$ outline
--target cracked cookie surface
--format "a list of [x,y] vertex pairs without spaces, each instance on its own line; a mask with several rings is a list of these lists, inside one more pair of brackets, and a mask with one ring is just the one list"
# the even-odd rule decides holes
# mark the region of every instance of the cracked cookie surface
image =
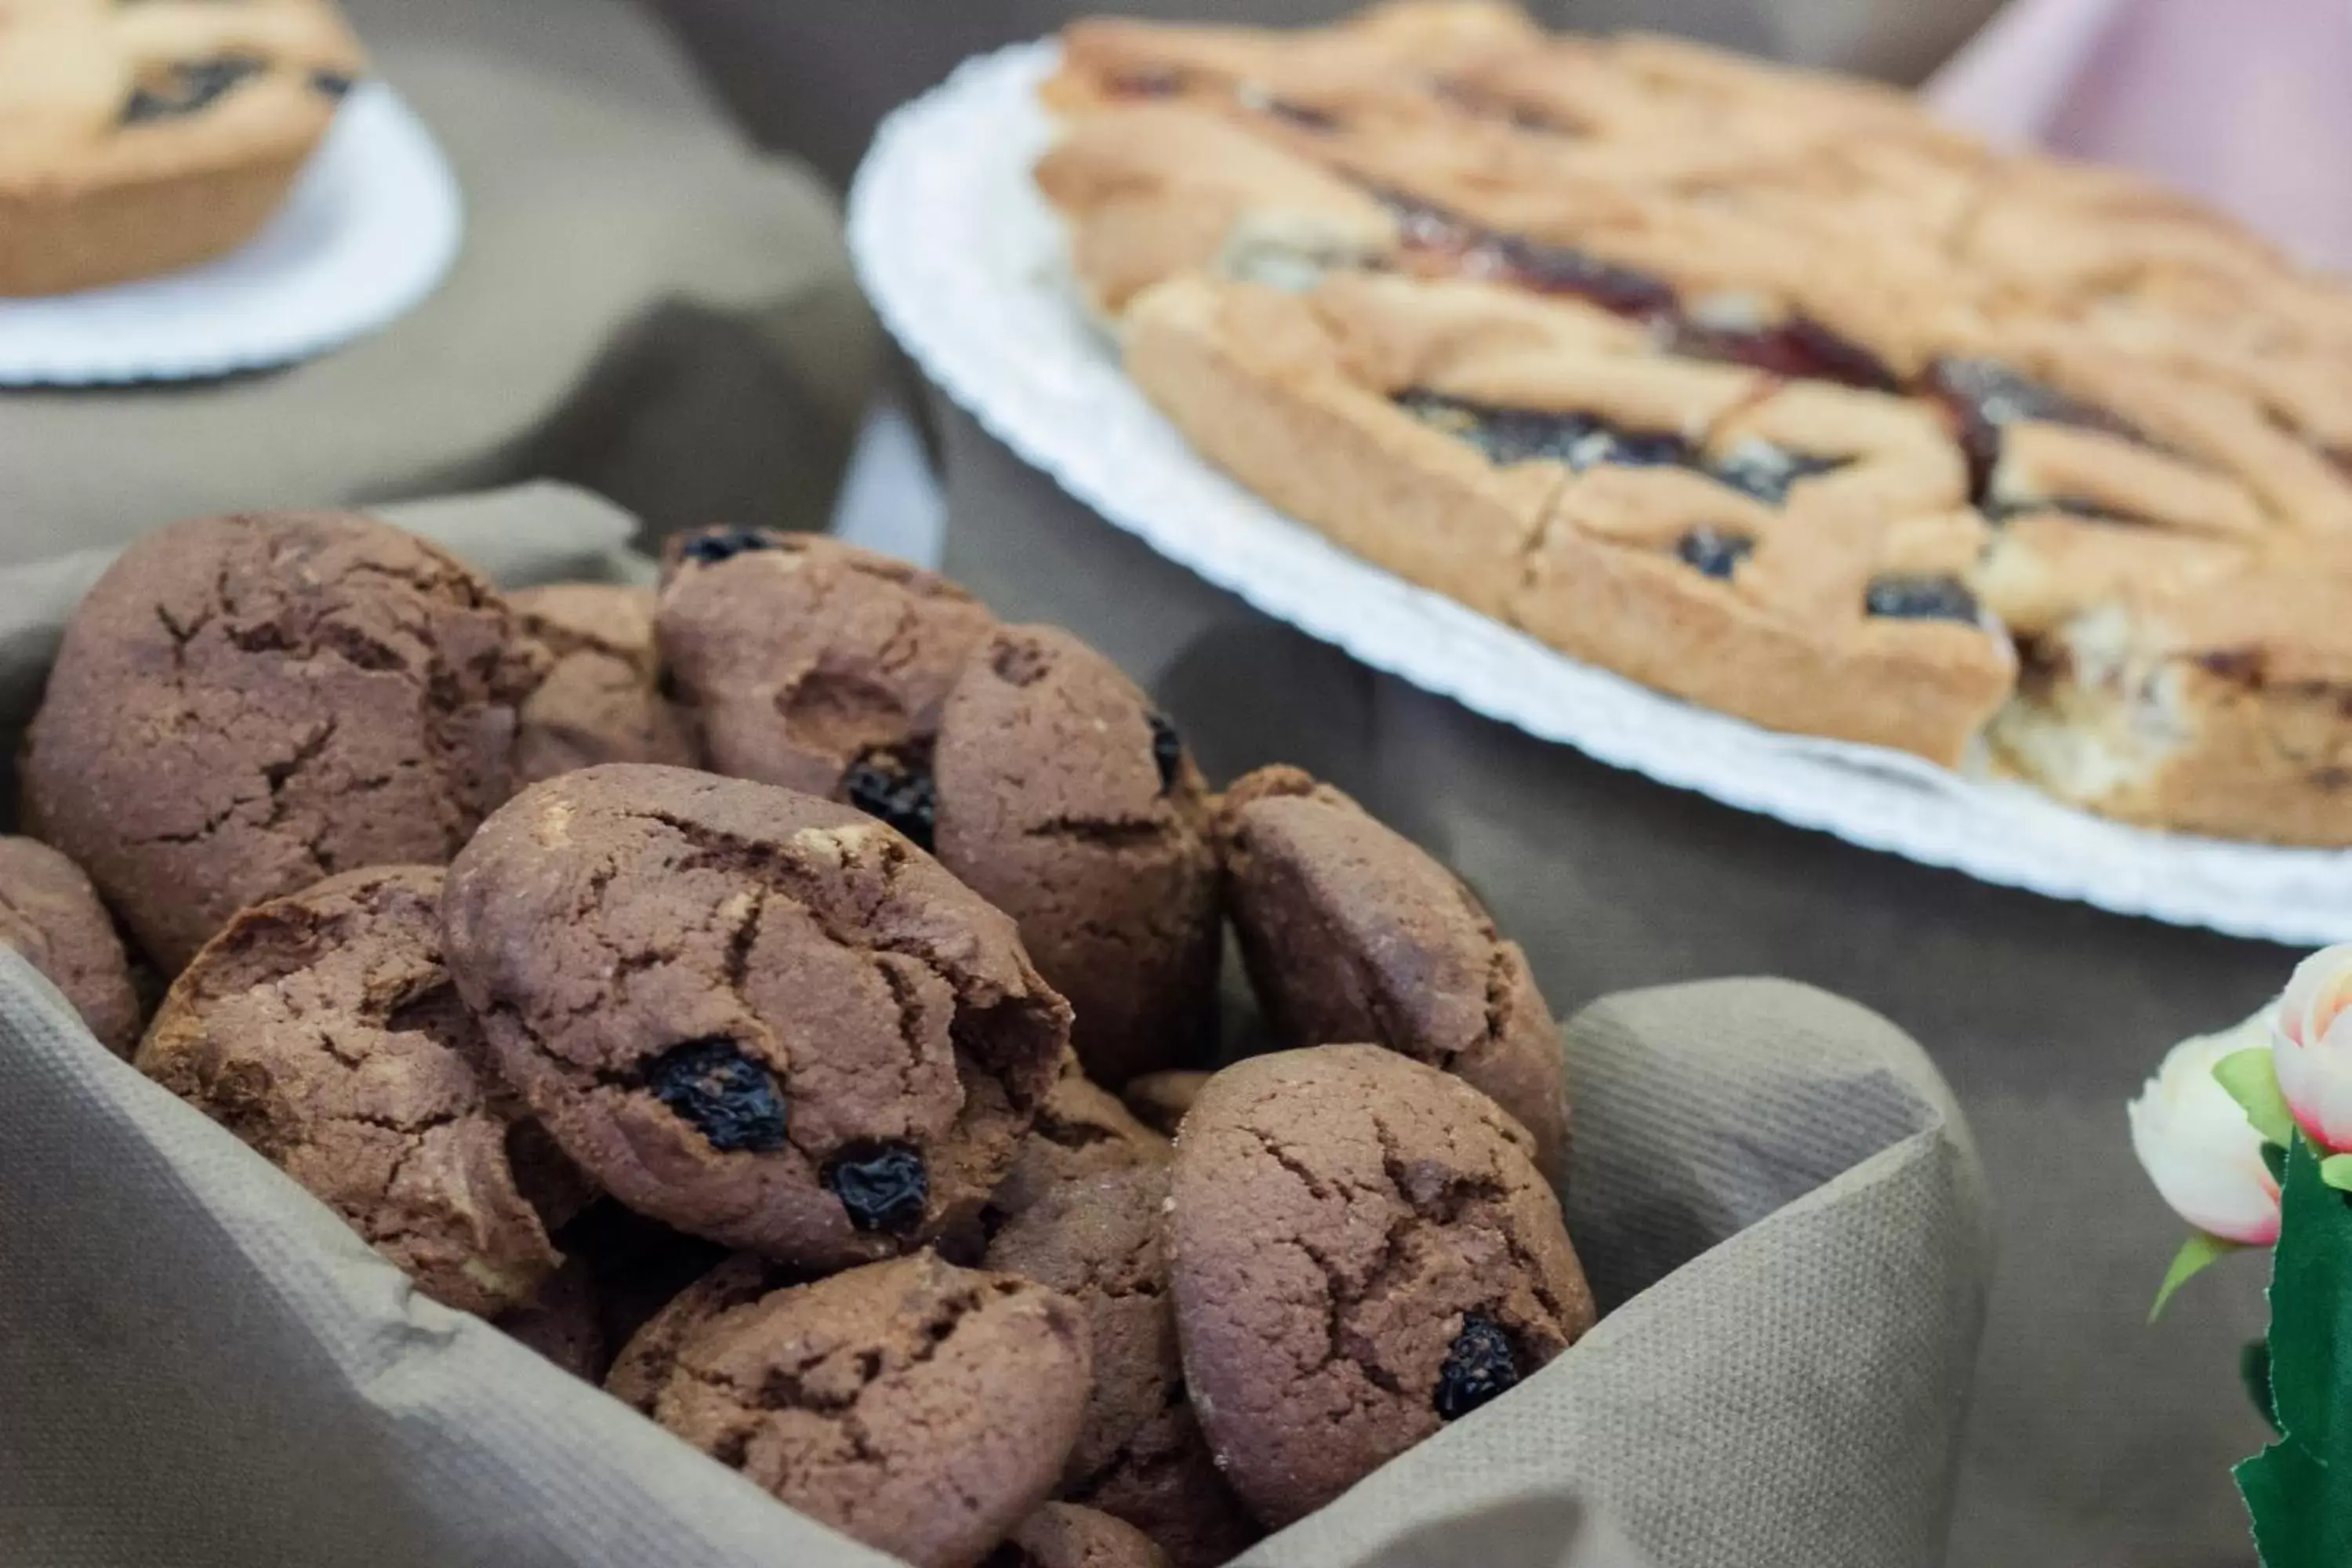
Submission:
[[650,1416],[661,1390],[675,1372],[678,1352],[685,1342],[719,1315],[802,1280],[782,1266],[751,1253],[736,1253],[693,1281],[645,1321],[617,1353],[604,1379],[606,1393]]
[[437,909],[443,874],[436,867],[353,871],[245,911],[199,953],[171,988],[136,1058],[140,1069],[211,1116],[326,1203],[436,1300],[488,1316],[528,1300],[562,1261],[548,1236],[583,1199],[575,1175],[540,1143],[493,1073],[479,1031],[459,1000],[443,963]]
[[15,950],[58,988],[96,1037],[116,1055],[129,1056],[137,1045],[142,1023],[141,1009],[121,942],[88,877],[68,858],[30,838],[0,836],[0,943]]
[[659,1423],[802,1512],[921,1568],[970,1568],[1045,1500],[1077,1433],[1090,1374],[1086,1324],[1076,1306],[1037,1284],[1006,1276],[957,1269],[928,1253],[860,1268],[726,1310],[687,1339],[655,1405]]
[[1008,1222],[992,1241],[984,1266],[1024,1277],[1063,1293],[1086,1313],[1093,1355],[1094,1384],[1083,1426],[1056,1495],[1126,1521],[1156,1542],[1177,1568],[1213,1568],[1244,1552],[1261,1533],[1222,1478],[1189,1403],[1181,1360],[1162,1232],[1171,1176],[1164,1163],[1084,1176],[1055,1186]]
[[1049,1503],[1039,1509],[986,1559],[982,1568],[1170,1568],[1170,1559],[1143,1533],[1117,1519],[1096,1510],[1062,1503]]
[[661,656],[712,768],[721,773],[834,797],[860,758],[920,750],[936,731],[942,704],[965,662],[995,624],[988,610],[962,588],[904,563],[824,537],[760,530],[723,530],[672,542],[656,616]]
[[1012,923],[887,827],[845,806],[757,783],[650,765],[608,764],[535,784],[495,815],[453,865],[443,906],[450,964],[503,1069],[566,1152],[627,1205],[690,1233],[810,1268],[837,1268],[904,1251],[954,1226],[974,1223],[1049,1088],[1066,1045],[1070,1010],[1031,967]]
[[660,692],[653,622],[655,596],[650,589],[620,584],[569,582],[519,591],[509,597],[524,635],[547,651],[548,672],[520,706],[516,752],[518,783],[528,784],[602,763],[634,762],[690,766],[697,761],[685,724]]
[[1378,1046],[1331,1046],[1254,1058],[1220,1072],[1201,1092],[1178,1139],[1168,1232],[1171,1278],[1186,1377],[1200,1422],[1229,1480],[1264,1521],[1277,1528],[1327,1504],[1376,1468],[1437,1431],[1454,1400],[1462,1343],[1507,1346],[1513,1379],[1530,1374],[1579,1339],[1595,1319],[1593,1300],[1526,1130],[1458,1079]]
[[238,910],[343,871],[378,865],[445,863],[511,790],[516,709],[538,673],[509,611],[481,578],[432,544],[371,519],[341,513],[241,515],[173,524],[132,544],[89,593],[69,624],[29,737],[22,780],[31,831],[79,862],[158,965],[173,973]]
[[1269,766],[1236,781],[1222,802],[1217,828],[1227,901],[1254,989],[1277,1037],[1294,1047],[1344,1042],[1380,1045],[1455,1074],[1496,1101],[1534,1134],[1540,1166],[1556,1179],[1562,1169],[1569,1119],[1562,1039],[1521,948],[1506,939],[1462,881],[1418,847],[1375,819],[1349,796],[1295,768]]
[[1113,1089],[1142,1072],[1200,1062],[1213,1054],[1222,932],[1205,787],[1171,726],[1114,664],[1068,633],[1047,626],[1001,628],[967,665],[944,706],[936,747],[937,851],[943,865],[1014,919],[1039,969],[1074,1005],[1074,1041],[1090,1077]]

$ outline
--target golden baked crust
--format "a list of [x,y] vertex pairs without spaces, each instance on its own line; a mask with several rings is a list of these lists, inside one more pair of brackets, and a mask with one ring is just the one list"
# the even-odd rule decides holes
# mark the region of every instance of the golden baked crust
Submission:
[[[1754,371],[1664,355],[1608,317],[1579,304],[1530,300],[1491,285],[1339,274],[1304,296],[1192,275],[1160,283],[1132,302],[1126,321],[1129,371],[1209,458],[1349,549],[1576,656],[1764,725],[1893,746],[1955,763],[2012,685],[2014,655],[1960,583],[1982,545],[1983,522],[1962,505],[1964,466],[1930,416],[1895,398],[1846,389],[1780,384]],[[1897,616],[1884,607],[1904,587],[1936,605]],[[1853,417],[1824,430],[1823,399],[1853,405]]]
[[326,0],[14,0],[0,8],[0,295],[47,295],[151,276],[215,258],[247,241],[274,215],[363,65],[358,47]]
[[[2293,842],[2352,843],[2338,749],[2352,733],[2352,703],[2215,673],[2203,605],[2259,596],[2231,648],[2260,646],[2265,668],[2321,662],[2352,604],[2352,291],[2297,268],[2216,215],[2135,176],[1983,149],[1891,89],[1763,65],[1667,38],[1558,37],[1486,0],[1401,0],[1331,27],[1294,33],[1107,21],[1075,24],[1045,98],[1064,123],[1038,180],[1070,225],[1075,269],[1100,309],[1122,316],[1130,373],[1207,457],[1343,546],[1578,656],[1755,721],[1958,759],[2008,698],[2021,652],[2030,677],[1991,736],[2007,763],[2062,797],[2137,821]],[[2106,688],[2116,637],[2186,704],[2177,737],[2122,771],[2084,763],[2114,725],[2158,722]],[[2262,583],[2299,579],[2315,606],[2289,619]],[[1741,539],[1734,560],[1691,535]]]

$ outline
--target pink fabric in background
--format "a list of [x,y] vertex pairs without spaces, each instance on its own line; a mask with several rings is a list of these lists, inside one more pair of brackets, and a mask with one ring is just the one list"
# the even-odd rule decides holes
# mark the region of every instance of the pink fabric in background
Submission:
[[2352,272],[2352,0],[2011,0],[2011,4],[1925,86],[1927,97],[1948,119],[2007,145],[2038,144],[2058,153],[2135,168],[2206,199],[2315,265]]

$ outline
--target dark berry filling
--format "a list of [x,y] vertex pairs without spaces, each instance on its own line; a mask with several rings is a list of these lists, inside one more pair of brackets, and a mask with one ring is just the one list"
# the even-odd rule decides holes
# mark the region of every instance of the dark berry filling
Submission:
[[1468,1314],[1441,1368],[1433,1403],[1442,1419],[1450,1422],[1467,1415],[1515,1387],[1520,1377],[1514,1348],[1500,1327],[1483,1315]]
[[1507,123],[1516,129],[1544,134],[1574,136],[1583,134],[1579,127],[1564,122],[1547,110],[1509,100],[1488,89],[1465,83],[1440,79],[1433,81],[1430,88],[1437,98],[1475,117]]
[[1282,100],[1270,98],[1255,104],[1261,111],[1297,128],[1318,133],[1328,133],[1340,129],[1340,121],[1334,116],[1323,110]]
[[1739,564],[1754,552],[1756,541],[1748,535],[1719,532],[1712,528],[1699,527],[1687,531],[1676,542],[1676,553],[1682,561],[1709,577],[1728,581]]
[[1125,98],[1150,99],[1172,97],[1183,90],[1184,80],[1181,73],[1171,68],[1150,68],[1115,74],[1108,79],[1107,86],[1110,95]]
[[1937,619],[1975,624],[1979,618],[1978,601],[1967,586],[1953,577],[1939,575],[1898,574],[1881,577],[1872,582],[1866,590],[1865,607],[1869,616],[1906,619]]
[[880,819],[926,851],[933,848],[937,811],[936,784],[927,750],[876,748],[862,755],[845,773],[841,787],[842,798],[857,809]]
[[771,1072],[745,1057],[732,1040],[716,1037],[686,1042],[665,1052],[647,1066],[646,1081],[657,1100],[697,1129],[714,1148],[723,1151],[771,1152],[784,1146],[788,1108]]
[[161,77],[135,88],[121,110],[121,121],[127,125],[190,115],[205,110],[242,83],[268,70],[268,62],[255,56],[227,55],[207,59],[173,64]]
[[2119,418],[2027,377],[1998,361],[1946,356],[1932,363],[1924,377],[1924,390],[1947,408],[1969,463],[1973,494],[1982,499],[2000,454],[2002,426],[2018,422],[2056,423],[2100,431],[2137,440],[2145,439]]
[[1628,466],[1691,466],[1696,458],[1687,442],[1671,432],[1626,432],[1590,414],[1492,407],[1416,389],[1399,395],[1398,405],[1424,422],[1471,444],[1498,467],[1548,458],[1580,471],[1603,464]]
[[738,527],[719,527],[706,530],[685,542],[680,552],[685,559],[702,563],[719,563],[742,553],[773,548],[773,543],[761,530]]
[[2103,522],[2145,526],[2150,524],[2150,519],[2078,498],[2058,496],[2000,501],[1987,505],[1984,510],[1988,521],[2004,523],[2021,515],[2052,512]]
[[1181,736],[1171,721],[1160,712],[1154,711],[1148,715],[1151,737],[1151,749],[1164,794],[1173,790],[1180,776],[1184,752]]
[[1845,468],[1852,459],[1798,453],[1761,440],[1748,440],[1710,464],[1707,471],[1720,481],[1771,506],[1784,504],[1790,488],[1801,480]]
[[1442,257],[1465,274],[1514,283],[1538,292],[1575,296],[1618,314],[1644,320],[1673,313],[1677,303],[1671,287],[1652,275],[1612,264],[1574,248],[1489,231],[1431,204],[1389,191],[1373,192],[1397,218],[1406,247]]
[[1396,217],[1406,249],[1438,258],[1464,275],[1508,282],[1538,292],[1578,297],[1617,314],[1651,324],[1670,350],[1684,356],[1745,364],[1785,378],[1823,380],[1870,390],[1895,392],[1900,384],[1893,371],[1869,350],[1802,316],[1770,328],[1750,330],[1707,327],[1685,316],[1672,284],[1655,275],[1606,261],[1573,247],[1490,231],[1436,205],[1391,191],[1374,188],[1372,193]]
[[848,1146],[825,1163],[821,1179],[841,1202],[855,1229],[899,1235],[918,1227],[926,1215],[929,1195],[927,1169],[919,1151],[903,1142],[866,1142]]
[[1785,379],[1825,381],[1867,390],[1895,392],[1900,384],[1893,372],[1868,350],[1807,319],[1798,317],[1769,328],[1731,329],[1706,326],[1685,318],[1675,321],[1666,341],[1671,351],[1684,356],[1746,365]]
[[1542,293],[1568,295],[1586,300],[1617,314],[1645,319],[1672,313],[1677,301],[1670,287],[1654,276],[1604,261],[1578,249],[1510,236],[1492,241],[1506,277],[1519,285]]
[[309,80],[312,89],[330,99],[339,100],[346,97],[355,84],[355,79],[351,75],[338,71],[321,68],[311,71]]

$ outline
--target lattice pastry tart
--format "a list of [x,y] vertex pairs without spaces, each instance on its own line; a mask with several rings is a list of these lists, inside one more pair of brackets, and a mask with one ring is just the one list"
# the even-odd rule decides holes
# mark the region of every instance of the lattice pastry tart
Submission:
[[2122,175],[1991,153],[1929,120],[1897,92],[1749,63],[1664,39],[1554,37],[1495,5],[1391,5],[1330,30],[1297,33],[1079,23],[1045,96],[1066,124],[1036,178],[1068,222],[1074,269],[1094,305],[1120,326],[1130,374],[1207,458],[1346,547],[1575,655],[1753,722],[2009,769],[2069,801],[2132,821],[2297,843],[2352,842],[2352,299],[2184,200]]
[[218,257],[251,238],[276,212],[363,67],[358,46],[326,0],[0,0],[0,295],[47,295],[151,276]]

